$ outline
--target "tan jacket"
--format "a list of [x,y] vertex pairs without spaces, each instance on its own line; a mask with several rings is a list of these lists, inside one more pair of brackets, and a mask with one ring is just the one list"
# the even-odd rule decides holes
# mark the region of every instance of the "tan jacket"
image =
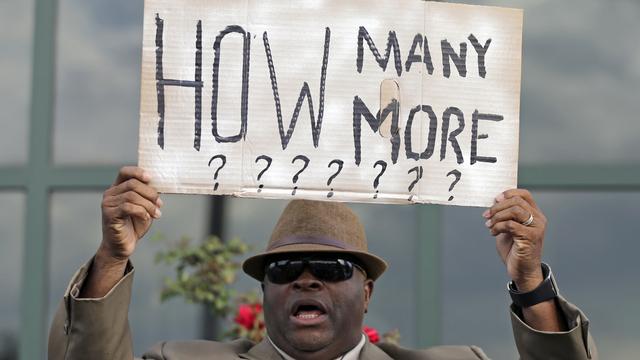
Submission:
[[[75,359],[109,360],[120,359],[133,359],[133,350],[128,320],[128,312],[134,271],[130,266],[127,273],[105,297],[97,299],[78,299],[80,289],[86,277],[89,263],[76,272],[54,317],[50,331],[48,353],[50,360]],[[512,307],[511,318],[517,347],[522,360],[569,360],[598,359],[597,350],[588,330],[589,323],[583,312],[560,297],[559,303],[571,330],[560,333],[547,333],[534,330],[526,325],[516,314]],[[158,343],[142,356],[143,359],[165,360],[184,359],[209,359],[232,360],[242,359],[259,360],[281,360],[280,356],[267,340],[257,344],[247,340],[240,339],[231,342],[197,341],[171,341]],[[439,346],[421,350],[409,350],[390,344],[372,344],[367,341],[360,354],[360,359],[383,360],[395,359],[406,360],[467,360],[490,359],[476,346]]]

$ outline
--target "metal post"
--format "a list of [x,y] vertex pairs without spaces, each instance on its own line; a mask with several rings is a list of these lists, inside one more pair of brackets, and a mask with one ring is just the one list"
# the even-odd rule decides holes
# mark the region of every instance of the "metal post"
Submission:
[[[209,223],[209,227],[208,236],[217,236],[223,241],[225,240],[224,235],[224,210],[225,196],[211,196],[210,204]],[[202,334],[205,339],[214,340],[220,340],[219,338],[222,334],[220,331],[220,323],[218,320],[207,308],[203,308],[204,313],[202,327]]]
[[36,0],[32,59],[29,149],[29,162],[26,181],[27,193],[27,202],[25,218],[25,236],[23,258],[21,304],[20,359],[45,359],[47,294],[48,270],[49,191],[46,177],[49,167],[49,157],[51,146],[51,133],[54,97],[55,47],[57,0]]
[[441,344],[441,315],[442,311],[441,300],[441,256],[440,247],[441,211],[439,206],[433,205],[418,205],[417,216],[418,230],[417,249],[415,262],[417,271],[417,306],[416,310],[417,320],[416,331],[418,344],[420,348]]

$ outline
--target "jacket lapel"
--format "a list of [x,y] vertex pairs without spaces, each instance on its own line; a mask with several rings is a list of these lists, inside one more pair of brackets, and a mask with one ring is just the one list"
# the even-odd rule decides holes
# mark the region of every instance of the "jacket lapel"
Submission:
[[239,357],[243,359],[256,360],[282,360],[282,358],[276,350],[265,337],[261,342],[254,346],[247,352],[239,355]]
[[359,359],[366,360],[394,360],[378,347],[370,343],[368,337],[364,346],[360,354]]

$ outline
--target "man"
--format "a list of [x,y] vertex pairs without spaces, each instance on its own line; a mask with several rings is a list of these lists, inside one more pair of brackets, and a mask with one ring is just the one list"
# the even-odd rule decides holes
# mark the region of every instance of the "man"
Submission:
[[[267,338],[258,344],[242,339],[227,343],[208,341],[161,342],[142,356],[146,359],[292,359],[304,360],[405,359],[489,359],[479,348],[467,346],[444,346],[421,350],[410,350],[389,344],[372,345],[362,333],[363,319],[373,292],[374,282],[387,268],[385,261],[368,252],[364,230],[356,215],[345,204],[297,200],[287,206],[275,227],[265,252],[247,259],[243,265],[245,272],[262,283]],[[129,258],[154,219],[161,216],[162,201],[154,188],[148,185],[150,178],[140,167],[123,167],[114,185],[105,191],[102,204],[103,238],[96,255],[73,276],[50,330],[49,359],[133,359],[132,348],[127,317],[133,274]],[[511,315],[515,340],[522,359],[597,359],[596,349],[588,331],[588,320],[581,311],[558,295],[548,267],[541,262],[546,219],[527,190],[513,189],[498,195],[495,204],[483,214],[491,234],[496,236],[497,249],[511,278],[510,291],[513,301]]]

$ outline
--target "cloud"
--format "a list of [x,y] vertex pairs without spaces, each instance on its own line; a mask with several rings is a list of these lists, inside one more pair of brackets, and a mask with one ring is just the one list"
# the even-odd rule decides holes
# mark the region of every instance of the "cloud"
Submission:
[[636,121],[640,108],[637,96],[640,85],[640,47],[636,46],[639,26],[636,17],[640,7],[640,3],[631,0],[611,2],[569,0],[560,2],[540,0],[527,2],[505,1],[483,1],[484,4],[524,8],[524,49],[521,124],[521,161],[525,163],[620,163],[640,161],[640,153],[636,135],[640,132],[640,122]]
[[2,111],[0,118],[0,146],[0,164],[11,164],[24,163],[27,159],[29,119],[29,99],[31,64],[31,45],[33,21],[33,1],[14,0],[2,2],[2,9],[0,13],[0,23],[3,29],[0,33],[0,75],[0,107]]

